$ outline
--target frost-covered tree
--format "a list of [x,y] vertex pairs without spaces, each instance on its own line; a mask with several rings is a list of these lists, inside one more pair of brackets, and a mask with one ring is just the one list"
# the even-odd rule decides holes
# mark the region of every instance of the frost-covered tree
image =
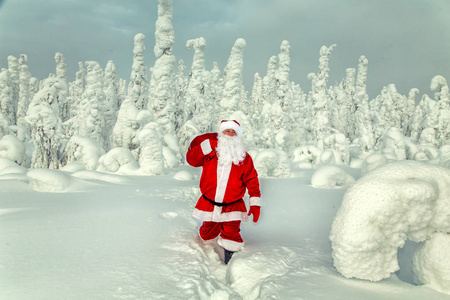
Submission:
[[8,67],[10,82],[9,84],[12,92],[11,97],[12,105],[9,109],[8,115],[5,114],[11,125],[16,123],[16,108],[19,101],[19,83],[20,85],[19,76],[19,65],[20,67],[19,59],[11,55],[8,58]]
[[137,108],[141,110],[147,107],[148,99],[148,83],[146,67],[144,60],[145,45],[144,43],[145,35],[141,33],[137,33],[134,38],[133,61],[127,95],[134,101]]
[[116,72],[116,68],[113,61],[109,60],[107,64],[105,69],[103,90],[105,94],[104,113],[106,126],[106,137],[110,137],[113,128],[116,122],[117,116],[118,107],[119,99],[119,80],[118,76]]
[[121,147],[126,148],[132,151],[139,147],[139,142],[137,139],[137,133],[140,126],[137,120],[137,116],[139,112],[135,104],[134,100],[127,97],[122,103],[118,112],[117,120],[115,125],[113,129],[111,137],[112,147]]
[[61,86],[60,93],[57,97],[57,99],[60,111],[60,116],[63,122],[69,119],[69,106],[68,101],[69,87],[67,73],[67,67],[64,56],[59,52],[55,54],[55,62],[57,63],[56,70],[56,76]]
[[254,128],[258,128],[261,124],[261,115],[263,107],[263,84],[261,76],[257,72],[254,76],[254,79],[252,91],[250,99],[250,118],[252,122]]
[[156,120],[163,128],[165,132],[174,132],[173,106],[175,97],[174,88],[175,87],[173,70],[175,62],[175,57],[173,53],[174,34],[172,22],[172,15],[173,11],[172,4],[172,0],[159,0],[158,11],[158,18],[156,22],[155,39],[154,53],[156,58],[155,64],[151,71],[150,92],[150,99],[149,108]]
[[430,86],[431,90],[435,92],[434,96],[437,103],[438,109],[438,122],[436,130],[436,137],[440,147],[443,145],[450,142],[450,97],[449,88],[446,81],[444,77],[438,75],[433,78]]
[[224,70],[224,86],[222,98],[220,102],[221,111],[220,113],[221,119],[229,119],[234,112],[246,108],[242,103],[247,101],[243,85],[243,57],[246,44],[245,39],[240,38],[235,41],[234,47],[233,45],[230,56],[228,59],[227,65]]
[[271,119],[272,110],[272,106],[277,96],[276,93],[276,80],[275,75],[277,68],[277,63],[278,59],[277,56],[272,56],[269,60],[267,68],[267,72],[262,81],[262,101],[263,105],[261,109],[261,114],[257,121],[259,122],[260,126],[255,126],[255,130],[256,134],[255,138],[260,138],[256,142],[263,148],[273,148],[275,143],[274,140],[274,133],[272,128],[276,127],[272,123],[272,117]]
[[0,112],[6,120],[8,124],[14,124],[14,119],[15,121],[14,115],[13,92],[10,76],[8,69],[2,69],[0,73]]
[[161,141],[162,135],[161,129],[159,125],[155,122],[149,122],[140,132],[138,136],[139,141],[141,146],[140,148],[139,157],[140,171],[145,174],[150,175],[160,175],[164,173],[164,165],[163,146]]
[[57,98],[62,87],[56,77],[49,77],[43,81],[42,88],[33,98],[29,106],[25,119],[31,129],[31,135],[34,147],[31,165],[32,168],[43,168],[58,169],[60,164],[59,159],[59,152],[61,144],[62,134],[62,122],[59,116],[59,110]]
[[307,76],[312,82],[311,90],[308,101],[311,102],[312,114],[311,130],[317,140],[319,140],[330,134],[330,124],[329,97],[327,89],[327,84],[329,76],[329,57],[333,49],[336,45],[329,46],[331,47],[322,46],[320,50],[319,66],[317,74],[312,73]]
[[180,60],[178,66],[178,72],[175,77],[175,91],[174,114],[174,123],[175,131],[178,133],[179,130],[183,125],[185,121],[185,101],[187,90],[188,84],[189,82],[187,77],[184,72],[185,72],[186,67],[183,60]]
[[211,117],[209,118],[214,121],[219,120],[220,112],[220,102],[222,97],[224,86],[224,79],[222,76],[221,71],[217,63],[218,62],[213,62],[213,67],[210,72],[210,90],[209,88],[210,96],[209,94],[212,110],[210,113]]
[[77,133],[82,136],[88,137],[96,141],[105,149],[109,149],[109,138],[106,126],[105,116],[104,115],[106,98],[103,89],[103,80],[104,76],[103,71],[98,62],[92,61],[85,62],[87,70],[86,83],[86,88],[83,94],[83,98],[81,102],[81,113],[82,117],[80,126]]
[[370,152],[374,146],[374,142],[372,125],[370,115],[368,100],[368,96],[366,90],[366,85],[368,64],[368,60],[363,56],[361,56],[359,61],[358,68],[358,73],[356,81],[355,96],[355,103],[356,107],[355,116],[355,135],[358,140],[361,150],[364,153]]
[[196,39],[188,40],[186,45],[189,49],[194,47],[194,54],[186,96],[185,109],[185,120],[191,120],[198,128],[199,132],[206,132],[210,131],[212,122],[210,114],[212,107],[209,96],[210,88],[207,76],[205,76],[206,71],[205,68],[205,55],[206,41],[203,37]]
[[63,124],[65,131],[66,138],[70,139],[70,137],[77,133],[82,121],[83,115],[81,108],[81,104],[86,85],[86,70],[83,63],[79,61],[78,65],[79,69],[76,73],[75,81],[69,84],[69,95],[68,99],[69,111],[69,119],[65,122]]
[[26,63],[28,59],[27,55],[22,54],[19,60],[20,61],[19,72],[19,100],[16,115],[17,125],[24,127],[26,126],[26,122],[24,120],[28,107],[29,103],[31,102],[30,87],[31,74],[28,69]]

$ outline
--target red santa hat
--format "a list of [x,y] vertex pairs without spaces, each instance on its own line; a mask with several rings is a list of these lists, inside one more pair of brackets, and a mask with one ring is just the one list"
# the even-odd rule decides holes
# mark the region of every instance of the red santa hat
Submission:
[[242,132],[242,129],[239,123],[235,120],[222,120],[219,127],[219,131],[222,132],[227,129],[232,129],[236,132],[237,136],[241,136]]

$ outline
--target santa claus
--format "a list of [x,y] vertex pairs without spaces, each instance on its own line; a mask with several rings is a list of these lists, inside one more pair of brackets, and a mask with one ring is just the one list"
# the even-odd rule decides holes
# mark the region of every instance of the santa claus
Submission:
[[[210,240],[218,237],[218,244],[224,248],[224,261],[226,265],[233,253],[242,249],[244,242],[240,234],[240,227],[241,221],[248,221],[248,216],[253,215],[253,222],[257,222],[260,216],[261,196],[258,175],[254,167],[252,159],[245,149],[240,138],[242,134],[242,128],[236,120],[224,120],[220,124],[218,133],[209,133],[198,136],[192,141],[186,155],[187,162],[194,167],[202,167],[202,174],[200,180],[200,190],[202,194],[194,209],[193,216],[203,222],[199,230],[199,235],[202,240]],[[247,189],[250,208],[248,214],[243,198]]]

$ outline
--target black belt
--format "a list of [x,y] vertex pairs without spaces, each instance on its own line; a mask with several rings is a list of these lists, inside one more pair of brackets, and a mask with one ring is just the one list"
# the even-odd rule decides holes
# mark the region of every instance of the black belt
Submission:
[[228,206],[233,204],[244,199],[241,198],[235,201],[227,203],[224,203],[216,202],[208,198],[204,195],[202,195],[203,198],[212,204],[216,206],[222,207],[224,206]]

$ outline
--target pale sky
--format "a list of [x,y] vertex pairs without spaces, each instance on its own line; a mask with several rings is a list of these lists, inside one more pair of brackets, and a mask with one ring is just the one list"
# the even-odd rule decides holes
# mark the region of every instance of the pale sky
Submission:
[[[207,69],[211,69],[215,60],[224,69],[232,47],[237,38],[244,38],[247,43],[244,58],[244,83],[250,95],[255,72],[265,76],[268,61],[271,56],[278,55],[282,40],[290,41],[291,48],[291,67],[290,80],[300,85],[304,92],[310,92],[309,72],[317,72],[320,46],[337,45],[330,55],[330,86],[344,79],[346,68],[357,68],[359,57],[364,54],[369,62],[367,85],[370,100],[375,98],[384,86],[394,83],[400,93],[407,95],[411,88],[419,88],[421,93],[433,96],[429,88],[431,80],[435,75],[441,75],[450,81],[450,1],[446,0],[173,0],[175,41],[174,51],[177,61],[183,59],[189,71],[192,61],[193,51],[186,48],[186,40],[204,37],[207,43],[206,51]],[[153,66],[155,59],[153,52],[155,23],[157,16],[158,0],[0,0],[0,68],[6,68],[8,55],[28,54],[28,65],[33,76],[42,79],[55,72],[54,54],[59,51],[64,55],[68,68],[69,80],[74,80],[79,61],[97,60],[104,69],[108,60],[114,60],[120,78],[129,80],[132,62],[133,38],[138,32],[145,35],[146,52],[145,61],[148,68]]]

